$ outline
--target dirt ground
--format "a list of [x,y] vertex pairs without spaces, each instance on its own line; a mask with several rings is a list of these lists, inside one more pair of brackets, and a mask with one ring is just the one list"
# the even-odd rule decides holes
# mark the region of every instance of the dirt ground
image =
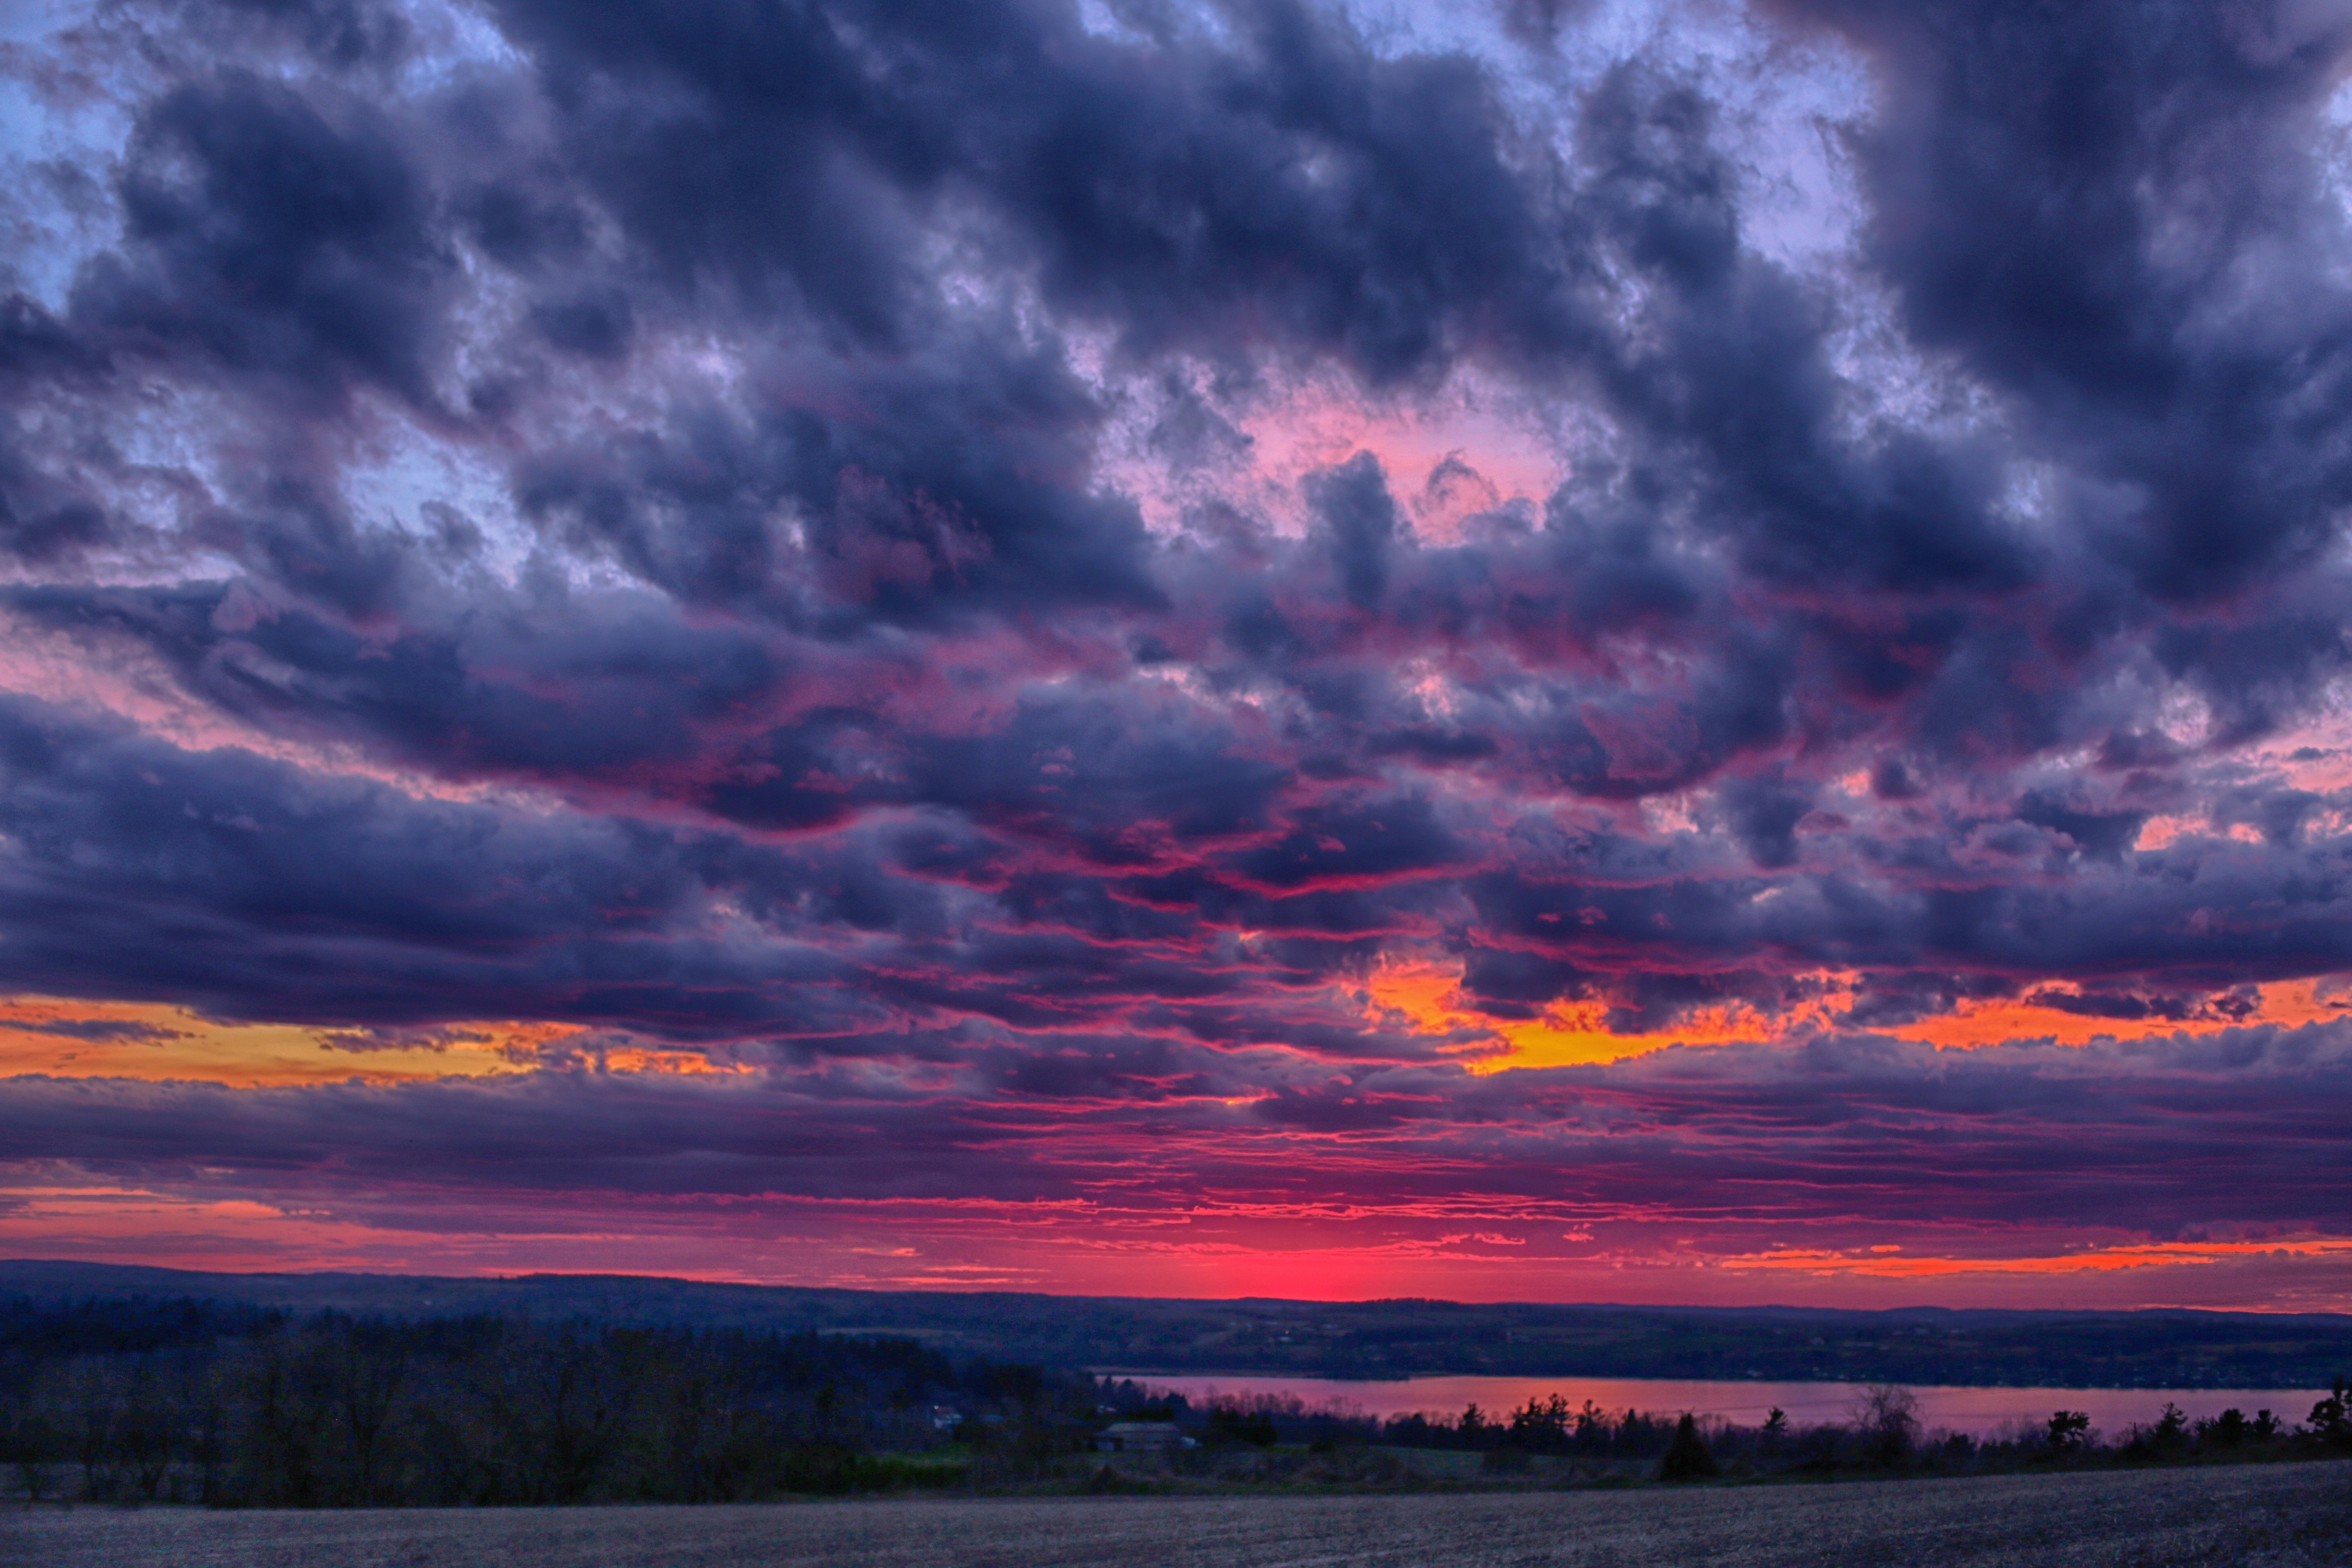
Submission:
[[747,1506],[217,1513],[189,1510],[16,1511],[0,1517],[0,1563],[9,1568],[1071,1568],[1138,1563],[1160,1568],[1848,1568],[1917,1564],[1944,1568],[2323,1568],[2352,1565],[2352,1464],[2319,1463],[2138,1472],[1735,1489],[1328,1497],[872,1501]]

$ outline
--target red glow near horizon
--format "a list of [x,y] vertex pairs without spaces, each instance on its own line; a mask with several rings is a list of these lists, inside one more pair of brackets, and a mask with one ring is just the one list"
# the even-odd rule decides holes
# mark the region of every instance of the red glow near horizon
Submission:
[[[361,66],[272,6],[217,28],[165,7],[50,8],[0,47],[40,178],[0,184],[0,228],[18,238],[0,320],[0,1248],[24,1255],[246,1268],[633,1272],[872,1287],[1171,1295],[2305,1308],[2352,1303],[2352,616],[2347,522],[2352,248],[2329,147],[2352,27],[2303,16],[2283,43],[2200,11],[2011,7],[1963,28],[1900,6],[1667,7],[1630,31],[1607,6],[1471,21],[1449,7],[1174,8],[1132,28],[1066,5],[905,8],[814,0],[735,29],[723,8],[509,6],[425,15],[381,0]],[[2022,109],[2076,90],[2051,61],[2126,58],[2082,137],[2053,138]]]

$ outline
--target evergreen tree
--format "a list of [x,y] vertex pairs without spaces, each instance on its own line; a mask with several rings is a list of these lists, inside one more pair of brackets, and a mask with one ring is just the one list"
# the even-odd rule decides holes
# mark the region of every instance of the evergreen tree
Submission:
[[1679,1420],[1669,1446],[1660,1462],[1659,1479],[1669,1482],[1684,1482],[1709,1479],[1717,1473],[1717,1463],[1692,1415],[1685,1412]]

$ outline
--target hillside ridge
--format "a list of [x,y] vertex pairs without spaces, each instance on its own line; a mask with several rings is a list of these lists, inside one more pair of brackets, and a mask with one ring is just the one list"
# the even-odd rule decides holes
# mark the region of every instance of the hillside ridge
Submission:
[[0,1295],[45,1301],[149,1296],[233,1302],[267,1309],[398,1317],[484,1314],[706,1328],[902,1335],[1003,1359],[1129,1372],[1368,1379],[1470,1374],[2139,1387],[2320,1387],[2352,1370],[2352,1316],[2162,1309],[2120,1311],[1915,1307],[1882,1310],[1574,1303],[1461,1303],[1412,1298],[1330,1303],[1287,1300],[1057,1296],[1031,1292],[884,1290],[704,1281],[664,1276],[542,1274],[494,1278],[352,1273],[228,1273],[28,1258],[0,1260]]

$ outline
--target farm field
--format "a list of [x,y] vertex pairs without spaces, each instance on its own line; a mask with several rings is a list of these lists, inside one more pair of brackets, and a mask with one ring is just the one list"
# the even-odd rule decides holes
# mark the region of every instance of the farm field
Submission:
[[0,1518],[0,1563],[43,1568],[464,1568],[490,1563],[529,1568],[1067,1568],[1131,1561],[1172,1568],[1416,1568],[1439,1563],[1459,1568],[1766,1568],[1914,1563],[1942,1568],[2336,1568],[2352,1560],[2352,1464],[2309,1463],[2177,1470],[1711,1489],[1308,1497],[877,1501],[793,1505],[320,1512],[72,1510]]

